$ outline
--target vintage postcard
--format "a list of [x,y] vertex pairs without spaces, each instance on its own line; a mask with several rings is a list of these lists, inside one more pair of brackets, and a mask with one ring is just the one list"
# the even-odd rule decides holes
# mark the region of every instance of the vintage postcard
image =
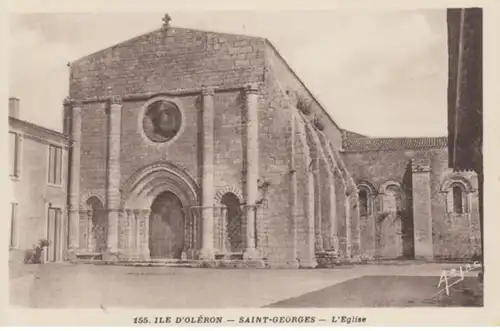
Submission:
[[121,8],[95,1],[76,5],[21,1],[8,8],[5,50],[8,56],[4,119],[6,124],[4,210],[8,303],[2,314],[3,325],[124,325],[146,326],[205,325],[257,326],[480,325],[500,325],[496,259],[500,229],[495,214],[498,179],[498,111],[486,97],[495,98],[495,66],[488,67],[488,54],[499,54],[488,30],[496,19],[494,4],[415,3],[407,7],[392,3],[375,7],[366,2],[350,3],[277,4],[270,7],[258,2],[249,7],[226,3],[182,5],[164,2],[150,7],[138,1],[124,1]]

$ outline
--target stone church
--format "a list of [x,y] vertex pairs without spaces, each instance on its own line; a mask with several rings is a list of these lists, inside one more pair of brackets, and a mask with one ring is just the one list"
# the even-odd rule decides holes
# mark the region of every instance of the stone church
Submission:
[[68,259],[95,257],[110,260],[184,259],[189,260],[238,260],[269,267],[316,267],[318,256],[328,251],[338,252],[345,259],[366,255],[379,259],[418,258],[429,259],[473,257],[480,251],[479,240],[476,174],[472,172],[455,173],[447,168],[446,138],[372,138],[340,128],[267,39],[263,38],[171,27],[167,22],[162,28],[84,57],[70,64],[70,92],[64,109],[64,133],[71,137],[68,191]]

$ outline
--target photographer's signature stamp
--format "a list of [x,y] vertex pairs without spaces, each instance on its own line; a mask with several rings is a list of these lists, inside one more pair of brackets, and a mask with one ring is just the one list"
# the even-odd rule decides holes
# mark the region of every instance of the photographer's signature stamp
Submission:
[[439,289],[442,286],[444,286],[436,295],[444,291],[445,291],[447,295],[450,295],[450,288],[454,285],[464,280],[464,273],[479,269],[483,266],[478,262],[476,261],[472,264],[468,264],[464,266],[460,266],[458,270],[456,269],[443,269],[441,273],[439,282],[437,286]]

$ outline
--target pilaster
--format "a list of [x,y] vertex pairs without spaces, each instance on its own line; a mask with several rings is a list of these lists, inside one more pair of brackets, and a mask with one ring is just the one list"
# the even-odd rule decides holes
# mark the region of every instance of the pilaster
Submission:
[[414,233],[414,240],[415,258],[433,258],[432,218],[431,203],[430,172],[430,167],[427,160],[412,160],[412,190]]

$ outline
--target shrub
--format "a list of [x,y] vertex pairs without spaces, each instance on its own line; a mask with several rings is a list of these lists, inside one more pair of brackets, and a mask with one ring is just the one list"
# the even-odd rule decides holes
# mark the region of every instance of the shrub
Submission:
[[296,96],[297,96],[296,107],[298,109],[304,114],[307,115],[311,114],[311,106],[312,102],[305,98],[301,96],[297,93]]
[[314,126],[320,131],[323,131],[324,130],[324,126],[320,119],[319,118],[315,118],[313,121]]
[[38,245],[34,246],[34,248],[30,249],[25,252],[24,263],[27,264],[41,264],[42,262],[42,255],[44,251],[44,248],[49,246],[51,242],[45,239],[40,239]]

